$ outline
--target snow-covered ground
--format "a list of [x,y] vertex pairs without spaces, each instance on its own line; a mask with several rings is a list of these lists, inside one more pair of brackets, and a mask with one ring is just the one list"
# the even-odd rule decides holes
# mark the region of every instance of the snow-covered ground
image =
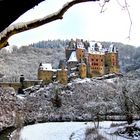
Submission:
[[69,138],[73,132],[75,132],[81,130],[85,130],[85,129],[87,125],[85,123],[77,122],[57,122],[53,123],[47,123],[32,125],[25,127],[24,128],[21,132],[21,139],[26,140],[69,140]]
[[[48,123],[44,123],[32,125],[27,126],[22,129],[20,137],[20,140],[56,140],[84,140],[85,138],[85,130],[90,127],[90,128],[94,127],[94,123],[90,122],[52,122]],[[99,133],[105,137],[109,140],[129,140],[126,138],[114,135],[107,134],[111,132],[110,128],[110,124],[113,123],[112,121],[102,121],[104,122],[100,122],[100,126]],[[113,122],[115,123],[121,123],[123,122]],[[139,122],[138,124],[140,124]],[[113,129],[115,129],[114,127]]]

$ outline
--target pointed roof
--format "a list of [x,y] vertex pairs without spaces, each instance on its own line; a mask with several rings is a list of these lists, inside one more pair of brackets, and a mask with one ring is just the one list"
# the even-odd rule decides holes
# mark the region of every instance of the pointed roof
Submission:
[[69,62],[78,62],[76,54],[76,51],[72,51],[72,52],[68,61]]
[[105,53],[103,46],[102,48],[102,44],[99,42],[91,41],[89,42],[90,46],[88,48],[88,53],[93,54],[95,54],[104,55],[104,51]]
[[112,52],[117,53],[117,49],[114,44],[111,44],[109,47],[109,52],[112,53]]
[[83,40],[77,39],[76,40],[76,44],[77,48],[84,49],[85,49],[84,44],[82,41]]

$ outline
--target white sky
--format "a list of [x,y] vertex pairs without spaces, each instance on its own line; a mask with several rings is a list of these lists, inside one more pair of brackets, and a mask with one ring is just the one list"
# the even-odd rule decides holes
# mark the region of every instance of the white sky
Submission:
[[[90,2],[76,5],[67,11],[68,12],[64,15],[64,19],[62,20],[55,21],[51,23],[43,25],[43,26],[12,36],[9,40],[10,45],[12,46],[13,45],[20,46],[38,42],[39,41],[51,39],[51,40],[56,39],[69,39],[73,38],[74,39],[78,38],[86,40],[106,41],[110,41],[121,42],[125,44],[128,44],[136,46],[140,46],[140,19],[138,13],[140,13],[140,0],[127,0],[129,5],[129,9],[131,16],[132,21],[133,21],[131,33],[131,40],[128,40],[127,38],[129,34],[130,20],[127,11],[122,9],[118,4],[116,0],[110,0],[110,2],[106,4],[105,8],[105,12],[101,13],[100,14],[101,7],[99,6],[99,2]],[[64,3],[70,1],[68,0],[45,0],[47,1],[43,2],[34,8],[30,10],[20,17],[15,23],[19,22],[30,21],[31,19],[35,19],[41,17],[43,17],[56,11],[61,8]],[[117,0],[119,1],[123,4],[125,0]]]

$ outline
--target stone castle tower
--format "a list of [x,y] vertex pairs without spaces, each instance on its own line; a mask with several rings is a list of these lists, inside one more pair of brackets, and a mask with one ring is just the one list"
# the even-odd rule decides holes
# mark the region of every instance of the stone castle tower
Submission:
[[62,84],[67,84],[68,80],[68,75],[67,70],[64,65],[63,63],[61,66],[61,69],[57,69],[57,81]]
[[113,44],[111,45],[110,45],[108,53],[105,54],[105,63],[106,69],[105,73],[107,74],[114,73],[119,73],[120,71],[120,69],[118,57],[118,51]]
[[53,76],[54,72],[50,63],[45,63],[47,64],[41,63],[40,63],[38,71],[38,80],[43,80],[43,84],[47,84],[52,82],[53,80]]
[[83,62],[82,61],[79,65],[79,75],[81,79],[83,79],[87,77],[87,67],[85,63]]

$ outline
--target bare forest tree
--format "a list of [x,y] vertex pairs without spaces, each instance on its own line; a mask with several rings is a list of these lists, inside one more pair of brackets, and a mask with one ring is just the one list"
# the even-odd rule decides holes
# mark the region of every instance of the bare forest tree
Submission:
[[128,124],[132,124],[136,116],[139,116],[140,108],[139,106],[140,102],[139,103],[140,98],[139,94],[140,88],[140,83],[139,79],[132,80],[128,79],[125,77],[120,80],[119,79],[118,85],[119,89],[118,93],[119,93],[117,97],[116,98],[117,103],[119,108],[121,109],[123,114],[125,117]]

